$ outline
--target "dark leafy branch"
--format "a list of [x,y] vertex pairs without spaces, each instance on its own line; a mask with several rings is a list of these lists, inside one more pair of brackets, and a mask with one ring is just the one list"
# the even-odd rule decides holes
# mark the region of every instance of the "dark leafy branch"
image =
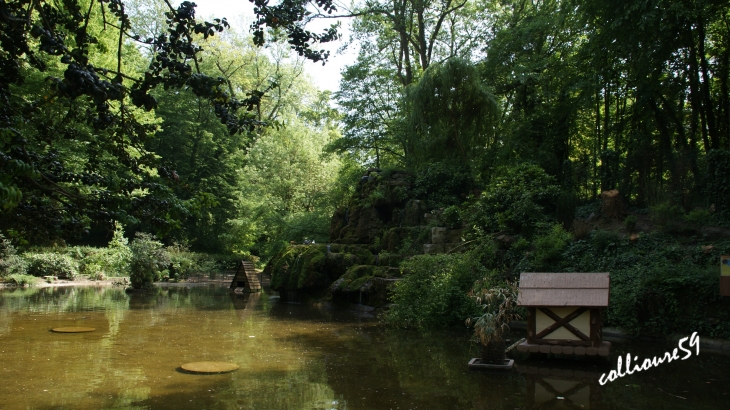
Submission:
[[[169,186],[178,182],[177,173],[144,149],[146,143],[156,131],[156,126],[142,116],[140,110],[151,111],[159,106],[153,90],[184,89],[211,103],[218,119],[231,134],[252,135],[251,130],[268,125],[255,115],[262,98],[268,90],[252,90],[242,97],[234,95],[225,78],[205,74],[198,65],[202,49],[199,43],[230,27],[225,17],[208,22],[196,20],[194,3],[186,1],[175,8],[167,1],[166,30],[155,38],[142,39],[135,34],[123,0],[92,0],[88,3],[78,0],[19,0],[0,3],[0,204],[0,229],[22,229],[27,237],[48,238],[61,233],[80,233],[93,222],[110,224],[113,219],[142,224],[163,233],[174,228],[176,221],[185,216],[191,206],[176,198]],[[328,53],[311,49],[316,43],[334,40],[338,37],[335,26],[320,35],[305,30],[306,2],[286,1],[276,6],[257,1],[256,20],[253,27],[256,45],[264,45],[264,27],[286,31],[293,50],[313,61],[325,61]],[[123,57],[125,38],[149,45],[154,57],[144,73],[125,73]],[[101,65],[89,56],[93,47],[100,44],[100,36],[114,36],[116,56],[113,67]],[[84,159],[82,169],[66,164],[56,146],[73,146]],[[316,4],[326,10],[335,10],[330,0],[320,0]],[[102,26],[101,34],[93,34],[93,21]]]

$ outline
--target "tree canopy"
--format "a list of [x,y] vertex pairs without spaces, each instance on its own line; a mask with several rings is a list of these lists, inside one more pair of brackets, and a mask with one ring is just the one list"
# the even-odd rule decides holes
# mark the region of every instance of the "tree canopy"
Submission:
[[[189,178],[204,180],[212,171],[197,168],[204,154],[199,141],[221,126],[228,135],[212,155],[217,158],[240,147],[245,152],[264,128],[275,122],[282,104],[268,105],[270,99],[281,101],[292,80],[277,74],[251,82],[236,80],[234,63],[216,57],[200,45],[230,27],[225,17],[206,22],[196,19],[194,3],[185,1],[175,8],[166,0],[156,10],[163,11],[155,25],[134,25],[141,20],[130,17],[126,0],[86,0],[42,1],[18,0],[0,4],[0,141],[2,145],[0,189],[2,227],[28,240],[79,235],[95,223],[110,227],[115,219],[166,235],[211,199],[200,187],[184,183]],[[289,47],[305,59],[325,62],[329,54],[313,47],[338,38],[335,25],[319,35],[306,29],[306,1],[286,1],[274,6],[255,0],[252,43],[260,47],[268,41],[267,32],[284,34]],[[188,126],[197,129],[186,169],[178,159],[165,158],[165,138],[155,138],[157,131],[186,128],[186,122],[163,118],[165,112],[187,115]],[[316,1],[326,13],[336,10],[331,0]]]

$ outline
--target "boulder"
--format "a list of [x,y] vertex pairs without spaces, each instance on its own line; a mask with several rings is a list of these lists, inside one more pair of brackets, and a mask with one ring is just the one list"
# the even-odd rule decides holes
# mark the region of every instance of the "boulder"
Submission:
[[402,220],[401,220],[399,225],[402,227],[411,226],[419,226],[423,221],[423,216],[426,210],[426,205],[425,201],[419,200],[412,200],[407,202],[404,208]]
[[457,243],[461,242],[461,238],[464,230],[462,229],[452,229],[441,227],[435,227],[431,229],[431,243],[436,244]]
[[347,224],[349,221],[346,219],[349,217],[347,207],[339,207],[335,212],[332,217],[330,224],[329,237],[330,241],[334,241],[339,237],[342,230]]

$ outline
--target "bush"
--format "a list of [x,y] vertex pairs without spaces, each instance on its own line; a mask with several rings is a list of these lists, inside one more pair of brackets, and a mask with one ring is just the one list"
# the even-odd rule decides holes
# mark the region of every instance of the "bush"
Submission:
[[88,273],[88,278],[89,280],[98,281],[105,280],[106,276],[104,275],[103,271],[99,270],[97,270],[92,273]]
[[[186,246],[176,244],[167,248],[167,251],[170,259],[169,274],[169,279],[180,279],[185,278],[194,273],[202,271],[201,260],[201,255],[189,251]],[[207,264],[209,269],[212,264]]]
[[613,231],[601,230],[596,230],[591,239],[591,243],[596,250],[600,252],[604,252],[613,246],[619,243],[621,239],[617,233]]
[[27,262],[16,254],[16,250],[10,241],[6,239],[1,233],[0,236],[0,277],[11,275],[25,275],[27,272]]
[[108,269],[104,268],[108,276],[125,276],[130,274],[132,256],[132,252],[129,246],[128,239],[124,236],[124,232],[122,224],[118,222],[115,222],[115,229],[112,240],[109,243],[106,252],[106,258]]
[[40,280],[34,276],[22,274],[11,274],[3,278],[5,282],[17,285],[22,287],[27,286],[31,287],[36,285]]
[[611,302],[607,314],[609,324],[620,327],[634,333],[663,334],[667,335],[690,328],[714,336],[726,337],[727,333],[719,333],[707,319],[707,312],[716,310],[709,307],[718,299],[716,288],[717,276],[715,267],[705,268],[688,264],[677,264],[663,259],[646,265],[617,270],[611,274]]
[[65,279],[73,279],[79,274],[77,266],[75,262],[70,256],[56,253],[45,252],[43,253],[26,253],[21,256],[28,262],[28,274],[35,276],[54,276]]
[[460,209],[456,206],[450,206],[445,208],[443,212],[439,215],[439,219],[440,223],[449,228],[454,229],[460,228],[462,224],[460,213]]
[[490,182],[474,209],[474,223],[486,232],[503,231],[530,236],[534,234],[539,224],[554,222],[557,200],[561,190],[553,177],[546,174],[544,170],[538,166],[530,164],[520,164],[515,166],[500,168]]
[[479,311],[478,306],[466,295],[477,279],[488,274],[476,255],[468,253],[462,254],[418,255],[402,263],[403,279],[395,284],[391,298],[394,305],[387,313],[386,320],[389,324],[400,327],[409,327],[423,329],[449,326],[461,324],[465,318],[475,316]]
[[460,204],[463,200],[462,195],[468,193],[475,187],[475,183],[468,165],[461,163],[455,163],[446,161],[428,164],[418,169],[415,174],[416,175],[413,187],[413,196],[420,199],[428,200],[430,205],[437,208]]
[[638,220],[638,218],[634,215],[630,215],[625,218],[624,223],[624,224],[626,228],[629,233],[633,233],[635,231]]
[[700,227],[703,226],[708,225],[710,222],[711,215],[709,211],[704,209],[696,209],[691,211],[685,216],[685,220],[693,225]]
[[661,229],[667,231],[672,231],[676,226],[676,221],[683,219],[683,211],[678,206],[667,203],[663,203],[650,207],[649,213],[651,220]]
[[0,258],[0,277],[11,275],[27,275],[28,264],[23,258],[17,255],[13,255],[9,256]]
[[168,274],[167,268],[170,264],[170,258],[168,253],[161,242],[157,241],[154,235],[143,233],[137,233],[135,239],[131,242],[130,247],[132,255],[130,266],[130,281],[132,286],[137,289],[150,286],[153,282],[158,281],[164,276]]
[[572,239],[572,235],[564,230],[560,224],[554,224],[546,234],[539,236],[534,240],[535,250],[534,254],[536,267],[543,269],[548,268],[552,264],[557,264],[562,254]]

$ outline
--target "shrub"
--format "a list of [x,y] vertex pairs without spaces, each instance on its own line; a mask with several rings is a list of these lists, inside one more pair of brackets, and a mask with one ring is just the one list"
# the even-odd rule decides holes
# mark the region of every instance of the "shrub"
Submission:
[[16,254],[16,251],[11,242],[5,238],[1,233],[0,236],[0,277],[11,275],[25,275],[27,272],[27,262]]
[[445,208],[443,212],[439,215],[439,221],[445,226],[452,229],[460,228],[462,224],[460,213],[460,209],[456,206],[450,206]]
[[704,209],[696,209],[691,211],[685,216],[685,220],[693,225],[701,227],[709,224],[711,215],[709,211]]
[[88,276],[89,280],[98,281],[104,280],[107,278],[101,270],[98,270],[94,272],[89,274]]
[[133,287],[137,289],[150,286],[153,282],[158,281],[167,274],[166,270],[170,263],[170,258],[168,253],[161,242],[157,241],[154,235],[143,233],[137,233],[135,239],[131,242],[130,247],[132,255],[130,266],[130,281]]
[[626,228],[629,233],[633,233],[635,231],[638,220],[638,218],[634,215],[630,215],[625,218],[624,223],[624,224]]
[[547,268],[550,264],[554,264],[559,261],[561,255],[571,241],[572,237],[570,233],[566,232],[560,224],[554,224],[546,234],[537,237],[534,241],[535,249],[535,259],[536,267],[543,268]]
[[27,274],[28,264],[23,258],[17,255],[13,255],[9,256],[0,258],[0,277],[4,276],[13,275],[23,275]]
[[474,223],[486,232],[505,231],[530,236],[534,234],[539,224],[555,221],[556,205],[560,190],[553,177],[549,175],[539,166],[524,163],[515,166],[503,167],[498,170],[475,206],[474,213]]
[[462,254],[418,255],[402,263],[403,279],[395,284],[391,298],[395,305],[387,313],[386,320],[390,325],[423,329],[456,325],[462,323],[465,318],[475,316],[478,312],[478,307],[467,294],[477,278],[487,276],[488,272],[479,262],[480,258],[472,253]]
[[28,273],[34,276],[54,276],[65,279],[74,279],[79,273],[76,263],[70,256],[66,255],[48,252],[42,253],[26,253],[22,255],[28,263]]
[[676,226],[676,222],[682,219],[683,215],[683,211],[678,206],[667,203],[662,203],[651,207],[649,212],[651,220],[661,229],[667,231],[673,230]]
[[[177,244],[166,249],[170,258],[169,275],[169,279],[178,279],[185,278],[194,273],[202,270],[201,261],[201,255],[189,251],[187,247]],[[208,269],[211,264],[207,264]]]
[[591,239],[591,242],[593,246],[597,251],[602,252],[606,251],[610,247],[614,246],[620,242],[621,238],[617,233],[613,231],[601,230],[596,230]]
[[413,196],[420,199],[424,199],[428,200],[430,205],[437,208],[460,204],[463,200],[462,195],[469,192],[475,187],[475,183],[468,165],[467,164],[445,161],[441,162],[430,163],[422,167],[417,170],[413,188]]
[[34,276],[23,274],[10,274],[3,279],[8,283],[14,284],[21,287],[26,286],[32,287],[36,285],[40,280]]
[[719,298],[716,294],[717,279],[716,268],[705,268],[682,263],[675,263],[660,259],[656,262],[640,266],[617,270],[611,274],[611,303],[608,310],[608,324],[618,326],[634,333],[669,334],[688,328],[703,330],[708,327],[707,314],[715,300]]
[[108,269],[105,270],[108,276],[124,276],[130,274],[132,256],[132,252],[129,246],[128,239],[124,235],[123,225],[119,222],[115,222],[115,229],[112,240],[109,243],[107,248],[106,257]]

